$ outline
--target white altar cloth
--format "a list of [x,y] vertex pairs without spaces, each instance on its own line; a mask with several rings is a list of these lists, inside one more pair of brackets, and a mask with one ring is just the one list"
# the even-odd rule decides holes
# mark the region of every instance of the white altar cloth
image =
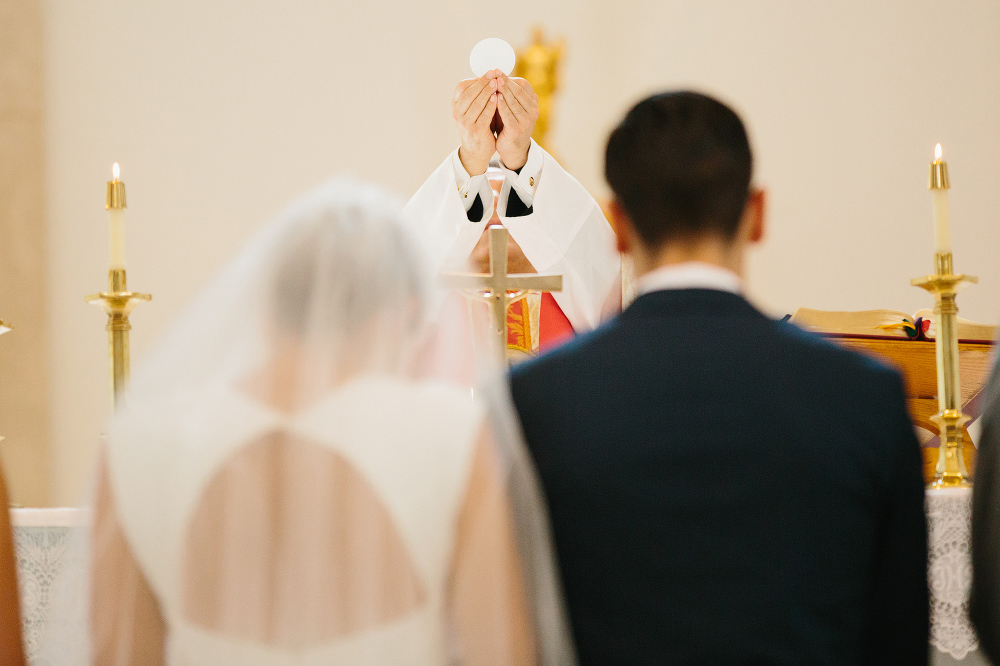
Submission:
[[[925,507],[927,512],[929,545],[928,580],[930,591],[931,646],[941,653],[950,657],[946,663],[964,660],[968,657],[970,662],[978,662],[978,640],[968,616],[972,574],[971,557],[971,488],[955,488],[951,489],[930,489],[926,491]],[[932,654],[932,663],[941,663],[937,654]]]
[[37,655],[43,630],[49,614],[51,586],[60,569],[70,541],[70,533],[82,521],[82,510],[75,508],[15,508],[10,510],[17,564],[21,606],[22,626],[26,655],[30,664]]
[[[966,489],[927,490],[926,501],[929,535],[928,581],[930,586],[932,663],[984,663],[978,651],[978,640],[968,618],[968,604],[971,585],[970,529],[971,517],[971,489]],[[11,509],[11,520],[15,539],[25,647],[30,662],[36,655],[49,610],[51,585],[59,571],[69,543],[71,530],[83,523],[83,510],[74,508]]]

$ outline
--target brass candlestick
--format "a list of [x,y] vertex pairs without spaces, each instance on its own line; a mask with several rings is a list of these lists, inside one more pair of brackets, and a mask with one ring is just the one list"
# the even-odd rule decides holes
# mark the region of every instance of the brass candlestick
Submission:
[[[932,488],[955,487],[970,487],[970,483],[962,452],[964,426],[971,418],[961,412],[958,340],[956,326],[958,309],[956,301],[956,292],[963,283],[978,283],[978,277],[953,274],[953,259],[951,251],[935,253],[935,274],[912,280],[911,284],[925,289],[935,296],[934,312],[938,331],[935,337],[938,393],[940,412],[930,419],[940,427],[940,452],[934,480],[928,485]],[[930,190],[949,189],[947,165],[939,161],[931,165],[930,178]]]
[[[109,291],[90,295],[85,298],[86,302],[102,308],[107,315],[107,321],[111,400],[114,408],[127,383],[129,375],[129,333],[131,329],[129,314],[139,302],[151,300],[151,295],[131,292],[127,290],[126,270],[122,267],[109,269]],[[124,183],[116,179],[108,182],[106,201],[106,210],[116,210],[126,208]]]

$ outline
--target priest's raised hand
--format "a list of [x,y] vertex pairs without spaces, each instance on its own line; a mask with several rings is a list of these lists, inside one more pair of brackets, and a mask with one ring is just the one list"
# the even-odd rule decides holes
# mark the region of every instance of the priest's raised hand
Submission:
[[520,169],[526,164],[531,142],[531,136],[539,115],[538,98],[527,79],[515,77],[509,77],[500,70],[496,70],[498,75],[497,110],[500,123],[493,125],[497,129],[496,150],[505,165],[515,171]]
[[461,138],[461,146],[458,153],[462,164],[468,173],[473,175],[485,173],[491,159],[496,151],[497,143],[493,128],[493,121],[497,108],[497,95],[498,81],[495,75],[496,70],[490,70],[480,78],[463,80],[457,86],[453,97],[452,110]]
[[459,157],[467,172],[472,175],[485,173],[491,158],[496,152],[508,168],[517,171],[526,164],[531,142],[531,136],[538,117],[538,98],[527,79],[509,77],[500,70],[490,70],[481,77],[461,81],[456,88],[451,109],[460,134],[462,144],[459,150]]

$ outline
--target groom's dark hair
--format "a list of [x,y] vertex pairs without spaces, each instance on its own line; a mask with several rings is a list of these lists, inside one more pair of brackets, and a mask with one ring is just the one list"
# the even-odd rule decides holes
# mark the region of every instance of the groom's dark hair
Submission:
[[605,176],[619,204],[628,216],[645,244],[656,249],[671,240],[712,234],[730,240],[735,236],[747,201],[752,171],[752,155],[746,131],[738,115],[726,105],[711,97],[692,91],[658,93],[637,103],[610,135],[606,149]]

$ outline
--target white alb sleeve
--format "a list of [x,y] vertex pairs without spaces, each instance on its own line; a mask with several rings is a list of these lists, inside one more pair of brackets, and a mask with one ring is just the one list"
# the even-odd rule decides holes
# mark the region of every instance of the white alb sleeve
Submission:
[[490,205],[489,209],[492,214],[493,192],[485,173],[473,176],[469,175],[458,155],[458,148],[452,153],[452,160],[455,176],[456,184],[463,207],[468,215],[474,204],[477,194],[481,197],[482,205],[482,212],[478,219],[469,219],[473,222],[480,222],[487,216],[487,201]]
[[535,193],[541,174],[543,162],[543,152],[538,144],[532,139],[530,143],[527,161],[523,167],[517,172],[506,167],[501,159],[499,165],[504,173],[505,178],[498,202],[498,211],[503,211],[501,218],[507,217],[509,194],[512,189],[527,209],[532,209]]

